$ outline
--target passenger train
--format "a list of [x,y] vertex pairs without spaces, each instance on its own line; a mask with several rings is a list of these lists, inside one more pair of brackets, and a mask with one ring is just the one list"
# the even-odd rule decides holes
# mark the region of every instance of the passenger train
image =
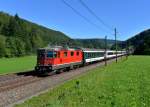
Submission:
[[63,70],[68,70],[83,66],[88,65],[88,64],[100,61],[102,61],[106,58],[107,59],[111,59],[116,57],[116,53],[117,55],[117,57],[122,56],[126,54],[126,51],[116,51],[118,52],[112,50],[108,50],[105,52],[104,50],[94,49],[76,48],[66,48],[59,46],[55,47],[47,48],[38,49],[37,54],[37,64],[35,68],[35,71],[38,71],[42,73],[49,72],[51,72]]

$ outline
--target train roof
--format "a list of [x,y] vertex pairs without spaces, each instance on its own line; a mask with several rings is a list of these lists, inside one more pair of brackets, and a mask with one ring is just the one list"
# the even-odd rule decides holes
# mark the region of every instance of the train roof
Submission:
[[[105,49],[94,49],[86,48],[81,49],[84,51],[82,52],[105,52]],[[107,52],[115,52],[115,50],[108,50],[107,48]]]
[[85,48],[80,49],[84,52],[102,52],[106,50],[103,49],[95,49]]
[[[48,51],[53,51],[66,50],[73,50],[71,51],[78,50],[82,50],[84,52],[103,52],[106,50],[104,49],[95,49],[87,48],[83,48],[69,47],[55,46],[51,47],[53,46],[50,47],[42,48],[37,49],[39,50]],[[107,50],[107,52],[115,52],[115,50]],[[120,52],[122,51],[118,51],[116,52]]]
[[53,47],[40,48],[37,50],[44,50],[49,51],[53,51],[66,50],[82,50],[79,48],[72,48],[68,47],[56,46],[51,46]]

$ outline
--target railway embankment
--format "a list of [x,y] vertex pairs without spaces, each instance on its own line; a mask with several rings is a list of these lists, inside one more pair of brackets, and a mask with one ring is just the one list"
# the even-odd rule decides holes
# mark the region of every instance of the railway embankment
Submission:
[[48,107],[52,106],[67,107],[117,107],[149,107],[150,105],[150,90],[149,92],[150,86],[150,71],[149,73],[150,66],[149,61],[150,63],[150,57],[148,56],[131,56],[127,60],[123,60],[116,64],[116,63],[111,64],[106,67],[98,67],[94,69],[90,70],[93,72],[89,72],[84,75],[77,78],[68,82],[49,91],[36,97],[30,99],[26,101],[22,104],[15,106],[18,107],[28,107],[26,106],[35,107]]
[[[32,97],[33,96],[38,95],[43,92],[44,92],[49,89],[51,89],[69,80],[71,80],[83,74],[86,74],[86,72],[90,71],[90,70],[100,66],[103,66],[104,64],[104,62],[100,62],[98,63],[89,65],[89,66],[82,67],[75,70],[71,70],[70,72],[66,72],[59,74],[53,74],[49,76],[41,76],[35,75],[31,72],[23,73],[12,74],[3,76],[0,77],[0,106],[11,106],[17,102],[22,102],[27,99]],[[115,60],[113,59],[114,60],[109,60],[108,63],[110,63]]]

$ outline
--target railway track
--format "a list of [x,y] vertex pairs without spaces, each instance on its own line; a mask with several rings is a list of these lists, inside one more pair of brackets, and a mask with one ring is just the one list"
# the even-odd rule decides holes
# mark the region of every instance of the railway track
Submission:
[[[32,95],[36,95],[38,93],[48,89],[51,88],[55,87],[55,86],[73,78],[86,72],[91,69],[96,68],[96,67],[104,65],[104,62],[100,62],[98,63],[83,67],[73,70],[69,71],[71,72],[66,72],[56,75],[53,74],[53,72],[50,76],[44,77],[40,77],[29,72],[28,73],[14,74],[4,76],[0,76],[0,107],[3,106],[1,107],[5,106],[10,105],[21,100],[31,97]],[[113,59],[108,61],[110,62],[109,63],[113,61]]]
[[24,77],[18,78],[20,77],[13,79],[15,80],[11,80],[0,83],[0,92],[7,91],[11,90],[11,89],[19,87],[23,85],[29,84],[33,82],[35,82],[41,80],[41,78],[34,77],[30,76],[26,77]]
[[7,75],[0,75],[0,83],[6,81],[19,77],[17,75],[13,74],[9,74]]
[[[0,85],[6,82],[11,81],[11,80],[16,80],[16,79],[24,78],[25,76],[33,76],[33,73],[32,73],[33,71],[30,71],[30,72],[21,72],[21,73],[16,73],[16,74],[7,74],[7,75],[0,75]],[[30,73],[30,75],[29,74]],[[28,75],[27,74],[28,74]],[[32,75],[31,74],[32,74]]]
[[16,74],[12,74],[8,75],[0,76],[0,93],[2,92],[11,90],[15,88],[20,87],[24,85],[36,82],[41,80],[45,78],[47,78],[55,74],[56,73],[48,73],[50,74],[46,76],[42,76],[35,74],[35,71],[34,74],[32,70],[31,72],[25,72]]

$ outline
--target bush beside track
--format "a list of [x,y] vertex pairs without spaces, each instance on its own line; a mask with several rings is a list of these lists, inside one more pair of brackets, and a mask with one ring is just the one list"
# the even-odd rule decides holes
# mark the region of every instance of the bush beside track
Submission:
[[149,80],[150,76],[150,71],[149,73],[150,66],[149,61],[150,63],[150,57],[148,56],[132,56],[127,60],[123,59],[118,62],[118,64],[114,63],[109,65],[106,67],[101,67],[97,68],[86,74],[74,80],[72,80],[48,92],[37,97],[33,97],[32,99],[28,100],[24,103],[19,105],[16,105],[16,107],[28,107],[26,106],[35,107],[53,107],[57,106],[62,107],[73,107],[71,106],[80,107],[115,107],[125,107],[123,106],[130,107],[149,107],[150,105],[150,84]]
[[0,75],[4,74],[15,73],[22,72],[26,71],[33,70],[36,64],[36,56],[24,56],[26,57],[14,58],[4,58],[0,59]]

